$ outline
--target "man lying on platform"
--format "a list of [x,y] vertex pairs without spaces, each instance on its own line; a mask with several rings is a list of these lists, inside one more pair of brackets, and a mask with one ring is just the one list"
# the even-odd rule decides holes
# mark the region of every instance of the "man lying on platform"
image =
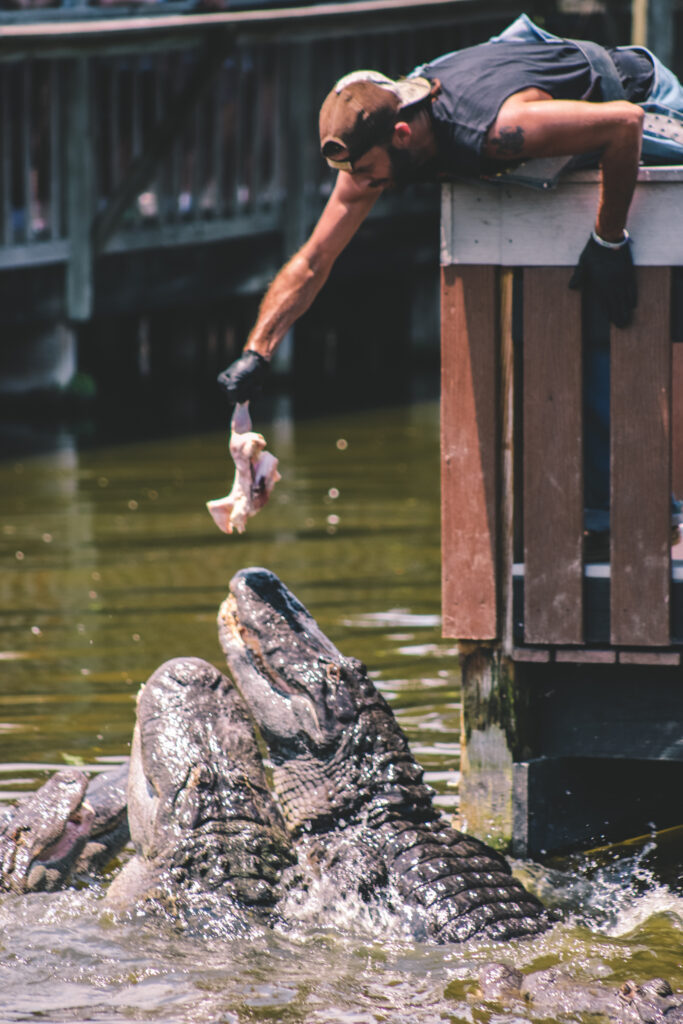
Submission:
[[[417,181],[460,177],[492,179],[536,158],[590,156],[601,168],[602,182],[595,224],[568,285],[583,291],[589,342],[586,349],[587,384],[586,530],[596,535],[609,529],[609,323],[621,329],[631,322],[637,301],[636,281],[626,223],[641,156],[666,163],[683,163],[683,89],[677,78],[647,49],[631,46],[606,49],[591,42],[562,39],[542,30],[523,15],[503,33],[483,44],[450,53],[415,69],[407,78],[395,81],[375,71],[355,71],[338,81],[320,109],[320,150],[330,166],[339,171],[332,194],[309,239],[279,272],[266,294],[242,356],[218,377],[231,402],[247,401],[261,384],[274,350],[291,326],[310,306],[340,255],[383,191]],[[674,524],[682,518],[677,506],[671,511]]]

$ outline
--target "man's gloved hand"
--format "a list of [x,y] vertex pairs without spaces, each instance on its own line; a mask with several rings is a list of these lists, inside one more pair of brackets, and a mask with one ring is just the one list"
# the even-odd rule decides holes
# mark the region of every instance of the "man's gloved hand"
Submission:
[[632,259],[630,238],[626,232],[624,242],[617,246],[597,240],[598,236],[593,232],[582,252],[569,284],[571,289],[590,290],[603,305],[610,321],[619,328],[627,327],[633,319],[633,312],[637,304],[637,287],[635,270]]
[[254,397],[260,390],[267,374],[269,366],[269,362],[255,350],[249,349],[219,374],[217,380],[231,403],[244,403]]

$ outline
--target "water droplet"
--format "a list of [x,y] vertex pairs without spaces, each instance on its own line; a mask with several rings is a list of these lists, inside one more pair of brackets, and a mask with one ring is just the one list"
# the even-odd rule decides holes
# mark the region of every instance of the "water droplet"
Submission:
[[339,490],[335,487],[331,487],[328,491],[328,496],[332,499],[337,499],[340,494]]
[[35,625],[31,627],[31,633],[36,636],[40,636],[42,633],[41,628]]
[[53,539],[52,535],[48,533],[43,533],[42,538],[43,542],[47,544],[51,543]]
[[348,448],[348,441],[343,438],[339,438],[336,443],[337,450],[343,451]]
[[137,510],[138,508],[138,502],[133,499],[128,502],[128,508],[131,510]]
[[21,561],[25,558],[24,552],[22,551],[17,551],[16,550],[15,555],[16,560]]

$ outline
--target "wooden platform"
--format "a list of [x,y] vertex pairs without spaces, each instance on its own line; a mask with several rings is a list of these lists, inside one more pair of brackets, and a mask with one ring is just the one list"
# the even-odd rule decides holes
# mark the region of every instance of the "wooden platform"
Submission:
[[[587,320],[580,295],[567,285],[592,225],[598,200],[599,172],[576,173],[549,193],[509,186],[450,184],[442,192],[442,538],[444,635],[461,640],[463,679],[463,775],[461,803],[465,820],[483,837],[531,853],[633,834],[650,822],[669,825],[683,817],[660,797],[661,788],[681,778],[679,747],[683,749],[683,560],[671,557],[671,494],[683,484],[683,349],[673,267],[683,263],[683,167],[642,169],[629,222],[640,297],[633,324],[626,330],[610,329],[593,307]],[[592,357],[597,325],[610,376],[609,549],[602,562],[590,562],[584,524],[584,359]]]

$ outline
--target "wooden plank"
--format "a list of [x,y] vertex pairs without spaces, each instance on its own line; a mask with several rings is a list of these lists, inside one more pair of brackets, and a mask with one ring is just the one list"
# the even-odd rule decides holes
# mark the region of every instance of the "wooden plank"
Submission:
[[442,595],[444,636],[478,640],[495,638],[497,634],[497,429],[496,419],[497,273],[494,267],[447,267],[442,270],[441,286],[442,338],[441,421],[442,506]]
[[645,652],[641,651],[619,651],[619,661],[621,664],[642,665],[661,665],[676,666],[680,665],[681,657],[679,653],[671,651],[660,652],[656,651]]
[[34,183],[35,179],[32,173],[32,160],[31,155],[32,133],[34,129],[32,121],[32,78],[33,66],[32,62],[28,62],[22,67],[21,74],[22,114],[21,137],[21,170],[23,209],[23,223],[20,235],[21,241],[30,242],[32,235],[32,223]]
[[11,245],[14,240],[11,193],[12,189],[12,159],[10,105],[10,90],[13,73],[12,67],[1,67],[0,72],[0,152],[1,198],[2,239],[5,246]]
[[549,663],[551,659],[551,654],[548,649],[517,647],[513,647],[511,653],[512,660],[515,662],[536,663]]
[[49,139],[49,214],[50,236],[54,240],[62,235],[62,210],[61,206],[62,194],[61,180],[62,158],[61,142],[62,136],[62,113],[64,106],[62,94],[62,78],[60,65],[54,60],[50,62],[49,73]]
[[677,343],[672,345],[672,482],[673,492],[677,497],[683,494],[683,343]]
[[601,664],[612,664],[616,662],[616,652],[613,650],[602,650],[582,648],[567,650],[556,650],[555,655],[555,661],[562,663]]
[[22,266],[36,266],[67,262],[70,251],[70,242],[66,239],[53,240],[12,245],[0,248],[0,270],[16,268]]
[[670,319],[670,270],[666,268],[638,268],[639,301],[634,322],[627,330],[611,330],[611,639],[614,644],[660,646],[669,644],[670,574],[670,390],[671,366]]
[[[587,240],[599,198],[600,180],[598,171],[584,171],[567,175],[556,189],[541,191],[513,185],[495,186],[488,183],[454,183],[442,186],[446,199],[442,224],[442,265],[461,264],[471,265],[490,264],[505,266],[574,266]],[[639,169],[638,183],[629,214],[629,228],[637,244],[636,254],[638,265],[670,266],[683,264],[683,204],[679,200],[683,168],[651,167]]]
[[88,19],[62,21],[52,20],[41,23],[0,24],[0,42],[3,56],[17,53],[30,46],[63,51],[67,41],[78,46],[83,54],[87,45],[100,48],[122,37],[134,41],[136,36],[149,45],[149,37],[214,33],[226,29],[237,32],[246,39],[298,39],[339,34],[354,37],[358,35],[360,17],[363,34],[403,29],[414,31],[417,17],[420,27],[448,25],[455,17],[460,21],[470,17],[477,21],[502,17],[516,9],[511,0],[488,1],[485,13],[479,0],[347,0],[343,5],[339,2],[281,9],[260,9],[256,11],[180,14]]
[[579,295],[567,287],[569,268],[524,269],[524,398],[524,549],[525,553],[524,636],[528,643],[581,643],[583,639],[582,566],[583,509],[581,316]]
[[515,402],[515,358],[513,332],[513,307],[514,271],[507,269],[499,272],[500,318],[500,497],[499,503],[500,529],[499,577],[500,581],[500,614],[502,649],[505,654],[513,647],[513,606],[514,602],[513,583],[515,492],[515,424],[514,420]]
[[225,71],[223,66],[217,76],[216,88],[212,96],[213,103],[211,121],[213,125],[211,158],[212,166],[211,176],[214,184],[213,212],[214,217],[219,218],[223,215],[224,199],[224,158],[225,136],[224,128],[225,116],[225,96],[226,92]]

